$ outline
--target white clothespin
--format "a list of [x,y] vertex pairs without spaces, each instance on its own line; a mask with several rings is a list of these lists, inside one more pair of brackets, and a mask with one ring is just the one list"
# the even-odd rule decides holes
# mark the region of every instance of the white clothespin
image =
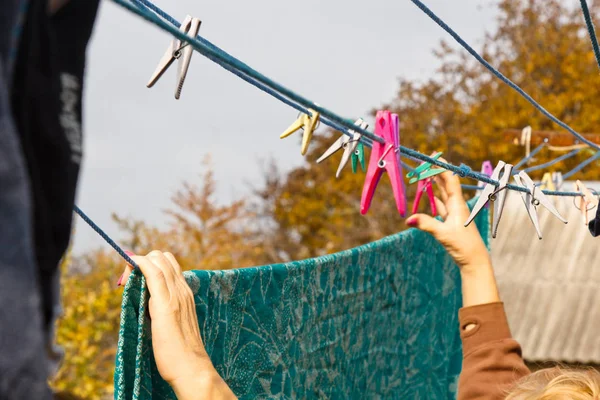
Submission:
[[[150,88],[158,81],[175,60],[179,60],[179,66],[177,76],[177,84],[175,92],[175,98],[179,100],[181,92],[187,73],[193,53],[193,47],[186,42],[183,42],[178,39],[173,39],[165,54],[158,64],[157,68],[148,82],[147,87]],[[181,32],[194,39],[197,37],[200,28],[201,22],[198,18],[194,18],[188,15],[185,19],[180,28]]]
[[564,183],[564,181],[563,176],[561,172],[553,172],[552,175],[552,180],[556,191],[560,191],[561,190]]
[[[328,150],[317,160],[317,164],[328,158],[341,149],[345,149],[335,177],[339,178],[342,170],[347,164],[358,145],[362,135],[358,132],[352,130],[348,132],[352,134],[352,137],[342,134],[342,136],[330,146]],[[354,125],[366,130],[368,128],[368,124],[361,117],[354,122]]]
[[499,182],[498,186],[491,184],[486,184],[482,191],[478,200],[473,208],[471,213],[465,224],[465,227],[469,225],[477,215],[486,205],[490,201],[492,201],[494,205],[494,211],[492,227],[492,237],[495,238],[497,234],[498,227],[508,192],[507,186],[512,172],[513,166],[502,161],[499,161],[490,178]]
[[564,223],[566,224],[567,220],[563,218],[546,195],[542,191],[539,187],[538,188],[525,171],[521,171],[519,174],[514,176],[514,178],[517,184],[528,189],[529,193],[520,192],[522,198],[530,218],[536,230],[539,239],[542,240],[542,235],[536,208],[537,206],[542,205]]

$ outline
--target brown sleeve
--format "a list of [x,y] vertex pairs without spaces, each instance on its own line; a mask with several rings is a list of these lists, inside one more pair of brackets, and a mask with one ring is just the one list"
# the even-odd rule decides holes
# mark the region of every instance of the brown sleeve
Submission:
[[[499,302],[463,308],[459,312],[460,329],[463,348],[463,365],[458,388],[458,400],[483,400],[504,399],[507,391],[517,380],[530,373],[522,358],[520,345],[512,338],[504,309],[503,303]],[[467,331],[463,329],[470,324],[475,324],[474,328]]]

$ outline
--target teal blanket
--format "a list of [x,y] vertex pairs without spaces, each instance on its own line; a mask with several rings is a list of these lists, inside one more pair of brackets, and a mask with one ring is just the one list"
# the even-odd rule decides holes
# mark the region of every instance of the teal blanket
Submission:
[[[456,397],[456,382],[461,369],[461,346],[458,331],[457,311],[461,305],[460,280],[458,269],[440,244],[429,235],[413,228],[373,243],[332,255],[284,264],[228,271],[188,271],[185,276],[194,293],[198,318],[207,351],[220,374],[239,397],[251,399],[282,398],[332,398],[452,399]],[[177,399],[170,388],[161,378],[153,359],[149,322],[146,313],[148,293],[142,275],[134,273],[126,286],[123,299],[115,378],[115,399]],[[477,218],[476,222],[488,244],[489,214],[484,210]]]

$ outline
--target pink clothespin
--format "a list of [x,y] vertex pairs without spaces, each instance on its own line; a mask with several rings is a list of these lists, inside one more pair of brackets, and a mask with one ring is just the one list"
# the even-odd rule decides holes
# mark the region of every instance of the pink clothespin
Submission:
[[417,213],[419,205],[423,192],[427,192],[427,195],[429,199],[430,205],[432,212],[432,216],[436,216],[437,212],[431,177],[424,180],[418,181],[418,185],[412,210],[412,213],[415,214]]
[[[487,177],[491,177],[494,169],[492,164],[491,161],[487,160],[482,163],[481,173]],[[482,191],[486,184],[485,182],[479,182],[478,185],[481,189],[476,192],[476,195],[479,196],[481,195]],[[490,203],[488,202],[485,207],[488,208]]]
[[406,202],[404,184],[402,178],[402,168],[399,160],[399,156],[396,152],[400,145],[399,132],[399,119],[396,114],[392,114],[388,111],[378,111],[377,114],[374,134],[384,139],[385,144],[373,141],[369,164],[362,193],[361,204],[361,214],[365,215],[369,209],[377,186],[383,173],[387,172],[390,179],[398,211],[404,217],[406,213]]

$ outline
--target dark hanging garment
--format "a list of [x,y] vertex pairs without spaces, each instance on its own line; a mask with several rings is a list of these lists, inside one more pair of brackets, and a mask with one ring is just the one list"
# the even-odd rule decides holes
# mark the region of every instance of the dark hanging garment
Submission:
[[86,51],[100,0],[71,0],[54,15],[48,14],[48,0],[0,0],[0,32],[4,33],[0,41],[0,399],[48,399],[51,395],[46,381],[59,356],[50,345],[59,304],[59,264],[68,246],[71,232],[72,212],[82,154],[81,138],[83,81]]
[[597,210],[595,218],[589,222],[588,227],[593,237],[597,237],[600,236],[600,204],[597,205]]

